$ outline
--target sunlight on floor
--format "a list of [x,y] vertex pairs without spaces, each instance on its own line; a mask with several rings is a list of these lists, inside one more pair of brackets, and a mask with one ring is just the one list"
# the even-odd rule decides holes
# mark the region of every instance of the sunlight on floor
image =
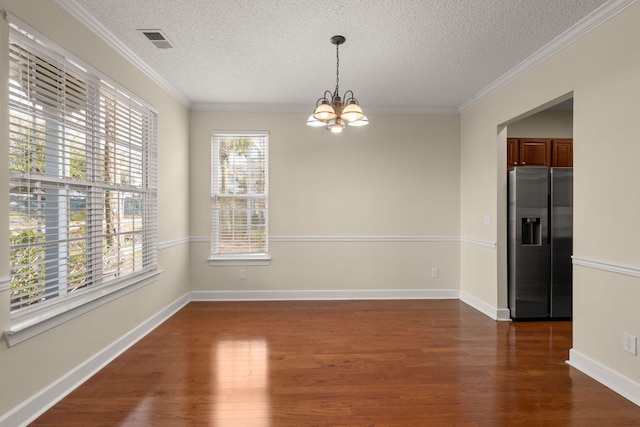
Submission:
[[262,339],[257,340],[230,340],[219,342],[215,349],[215,353],[213,371],[217,385],[214,411],[212,415],[215,426],[236,426],[241,425],[246,427],[259,426],[268,426],[270,415],[270,402],[268,390],[268,343]]

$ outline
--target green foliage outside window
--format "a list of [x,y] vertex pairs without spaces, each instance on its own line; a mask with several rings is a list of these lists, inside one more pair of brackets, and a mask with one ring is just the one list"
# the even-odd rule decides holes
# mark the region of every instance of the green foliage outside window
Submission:
[[19,246],[10,251],[10,260],[12,281],[10,287],[11,291],[10,296],[12,305],[19,301],[24,301],[24,305],[29,305],[31,301],[35,300],[40,297],[44,296],[45,271],[41,262],[44,258],[44,247],[36,244],[44,241],[44,235],[33,230],[27,229],[12,231],[10,234],[11,246]]

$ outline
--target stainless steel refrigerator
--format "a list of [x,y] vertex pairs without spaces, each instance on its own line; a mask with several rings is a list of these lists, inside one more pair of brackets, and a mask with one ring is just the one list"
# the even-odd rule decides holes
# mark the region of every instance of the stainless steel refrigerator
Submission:
[[571,260],[573,241],[572,237],[573,219],[573,172],[572,168],[516,167],[508,174],[508,295],[511,318],[519,319],[570,318],[572,314],[572,264]]

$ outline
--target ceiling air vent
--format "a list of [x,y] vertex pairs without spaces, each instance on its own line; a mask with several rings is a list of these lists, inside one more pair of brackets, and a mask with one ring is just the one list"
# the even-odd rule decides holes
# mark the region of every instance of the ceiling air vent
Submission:
[[163,49],[168,49],[174,47],[165,35],[159,30],[137,30],[139,31],[158,48]]

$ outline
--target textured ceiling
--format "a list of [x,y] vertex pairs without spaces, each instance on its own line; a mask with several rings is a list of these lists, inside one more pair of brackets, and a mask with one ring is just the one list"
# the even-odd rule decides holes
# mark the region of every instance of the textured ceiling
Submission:
[[[602,0],[331,0],[57,0],[66,8],[97,21],[115,38],[195,108],[205,106],[221,109],[263,109],[311,111],[317,98],[335,87],[335,46],[329,43],[332,35],[342,34],[347,41],[340,49],[340,90],[352,89],[366,111],[455,111],[472,97],[562,34],[606,2]],[[174,45],[174,49],[158,49],[140,33],[139,29],[160,29]]]

